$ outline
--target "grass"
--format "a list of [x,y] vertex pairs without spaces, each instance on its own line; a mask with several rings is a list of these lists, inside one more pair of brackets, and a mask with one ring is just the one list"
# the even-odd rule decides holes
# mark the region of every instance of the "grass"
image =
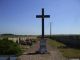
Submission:
[[63,56],[70,58],[79,58],[80,56],[80,50],[79,49],[67,48],[60,48],[59,50],[62,52]]
[[59,49],[59,50],[63,55],[64,56],[70,58],[79,58],[80,56],[80,49],[68,48],[69,47],[65,48],[63,48],[67,46],[66,45],[62,43],[58,42],[54,40],[50,40],[49,42],[49,46],[50,45],[53,47],[55,47]]
[[65,47],[65,45],[61,43],[54,40],[50,40],[49,42],[49,46],[50,45],[54,47]]

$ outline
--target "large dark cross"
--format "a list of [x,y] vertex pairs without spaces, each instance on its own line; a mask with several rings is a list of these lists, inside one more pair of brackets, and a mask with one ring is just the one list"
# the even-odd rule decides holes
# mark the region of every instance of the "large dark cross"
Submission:
[[46,42],[46,40],[44,38],[44,18],[49,18],[51,16],[49,15],[44,15],[44,8],[42,8],[42,15],[36,15],[36,18],[42,18],[42,38],[41,36],[42,39],[40,41],[40,47],[38,51],[36,52],[43,53],[47,53]]
[[42,37],[44,40],[44,18],[50,18],[50,15],[44,15],[44,8],[42,8],[42,15],[36,15],[36,18],[42,18]]

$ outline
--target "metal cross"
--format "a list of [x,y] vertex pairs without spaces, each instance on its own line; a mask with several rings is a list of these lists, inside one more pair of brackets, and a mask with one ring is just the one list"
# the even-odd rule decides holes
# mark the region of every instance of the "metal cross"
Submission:
[[36,18],[42,18],[42,37],[44,40],[44,18],[50,18],[50,15],[44,15],[44,8],[42,8],[42,15],[36,15]]

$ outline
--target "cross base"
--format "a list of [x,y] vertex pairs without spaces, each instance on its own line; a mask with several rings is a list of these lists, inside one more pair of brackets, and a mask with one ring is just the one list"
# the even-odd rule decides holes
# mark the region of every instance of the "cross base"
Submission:
[[48,53],[46,45],[46,40],[42,39],[41,41],[40,39],[40,46],[37,52],[37,53],[44,54]]

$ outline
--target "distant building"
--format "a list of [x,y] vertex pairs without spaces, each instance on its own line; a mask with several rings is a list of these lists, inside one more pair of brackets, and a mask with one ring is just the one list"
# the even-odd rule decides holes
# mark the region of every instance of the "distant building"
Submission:
[[15,42],[18,41],[19,43],[19,37],[8,37],[8,40],[11,40]]
[[7,40],[13,40],[11,41],[18,42],[19,44],[19,40],[26,41],[24,40],[36,39],[37,39],[37,36],[34,36],[30,35],[32,36],[22,35],[14,35],[6,36],[8,35],[4,36],[0,36],[0,39],[2,39],[6,37],[9,39]]

